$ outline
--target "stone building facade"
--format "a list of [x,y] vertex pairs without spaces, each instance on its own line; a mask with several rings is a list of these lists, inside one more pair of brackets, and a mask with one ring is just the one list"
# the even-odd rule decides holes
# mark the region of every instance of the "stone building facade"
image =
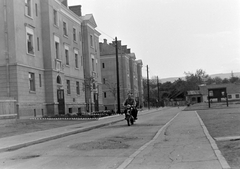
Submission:
[[[87,68],[84,67],[86,60],[89,56],[83,53],[88,44],[83,45],[84,41],[91,38],[84,36],[84,24],[91,25],[92,17],[82,17],[73,12],[66,1],[58,0],[0,0],[0,80],[0,98],[14,98],[18,106],[18,113],[20,118],[33,117],[45,115],[60,114],[79,112],[86,110],[86,98],[83,84],[85,76],[84,72]],[[100,34],[94,31],[93,35],[98,45],[98,37]],[[101,73],[96,68],[96,74],[100,77]],[[100,85],[101,81],[97,80]]]
[[[119,74],[120,92],[120,103],[121,105],[126,98],[128,93],[132,92],[137,99],[142,101],[143,92],[142,87],[142,79],[141,75],[142,67],[142,60],[136,60],[135,54],[131,53],[130,49],[128,49],[126,45],[121,45],[121,41],[118,41],[119,50],[118,51]],[[108,44],[106,39],[104,42],[100,44],[101,70],[102,74],[102,80],[103,86],[102,84],[103,96],[103,104],[105,107],[105,109],[112,110],[116,110],[117,98],[117,90],[116,67],[116,55],[115,42]],[[121,106],[123,109],[122,105]]]

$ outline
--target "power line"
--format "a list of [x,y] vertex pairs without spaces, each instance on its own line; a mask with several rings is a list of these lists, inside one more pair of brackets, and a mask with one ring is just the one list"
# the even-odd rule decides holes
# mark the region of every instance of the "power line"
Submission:
[[96,28],[98,31],[107,36],[113,40],[115,40],[115,38],[114,38],[101,30],[98,28]]

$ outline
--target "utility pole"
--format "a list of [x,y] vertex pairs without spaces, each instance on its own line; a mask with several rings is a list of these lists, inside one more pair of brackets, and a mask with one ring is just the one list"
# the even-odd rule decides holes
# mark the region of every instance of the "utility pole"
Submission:
[[150,103],[149,90],[149,77],[148,68],[148,64],[147,66],[147,84],[148,98],[148,109],[150,109]]
[[158,75],[157,78],[157,83],[158,95],[158,103],[157,107],[161,107],[158,105],[160,104],[159,91],[159,84]]
[[117,80],[117,101],[118,107],[117,105],[118,109],[118,113],[121,113],[120,106],[120,94],[119,79],[119,72],[118,57],[118,44],[117,37],[115,37],[115,41],[116,55],[116,66]]

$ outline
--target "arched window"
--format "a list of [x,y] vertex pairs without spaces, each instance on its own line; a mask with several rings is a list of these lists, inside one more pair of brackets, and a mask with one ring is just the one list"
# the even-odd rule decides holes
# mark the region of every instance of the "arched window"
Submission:
[[57,79],[57,84],[62,84],[61,79],[61,78],[58,74]]

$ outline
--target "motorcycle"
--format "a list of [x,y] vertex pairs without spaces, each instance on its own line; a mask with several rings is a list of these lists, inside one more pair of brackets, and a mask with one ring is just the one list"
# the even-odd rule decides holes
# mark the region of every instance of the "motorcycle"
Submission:
[[128,126],[133,125],[135,121],[134,118],[132,114],[134,109],[132,105],[127,105],[126,112],[126,119]]

